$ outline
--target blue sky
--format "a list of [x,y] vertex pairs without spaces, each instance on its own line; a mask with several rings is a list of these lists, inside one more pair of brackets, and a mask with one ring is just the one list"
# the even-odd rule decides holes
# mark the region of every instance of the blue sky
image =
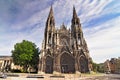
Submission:
[[44,36],[44,31],[45,25],[50,8],[51,4],[53,7],[56,24],[56,27],[59,27],[64,21],[64,23],[67,27],[71,27],[71,23],[73,4],[76,8],[76,11],[80,19],[81,24],[83,29],[85,39],[86,39],[90,53],[91,58],[92,56],[93,61],[98,63],[103,62],[107,59],[109,59],[115,57],[120,57],[120,9],[120,0],[0,0],[0,55],[11,55],[11,50],[15,49],[14,48],[14,44],[18,42],[21,42],[23,39],[28,40],[33,42],[40,48],[41,48],[41,44]]

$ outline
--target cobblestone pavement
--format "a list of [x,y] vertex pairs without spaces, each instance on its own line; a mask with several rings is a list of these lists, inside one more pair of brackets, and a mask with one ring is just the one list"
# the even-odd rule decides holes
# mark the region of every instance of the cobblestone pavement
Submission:
[[0,80],[120,80],[120,74],[105,74],[107,75],[98,76],[94,76],[90,77],[92,76],[87,77],[81,76],[83,77],[77,77],[73,75],[65,75],[65,77],[55,78],[57,77],[51,78],[50,75],[45,75],[44,78],[26,78],[26,76],[14,77],[7,77],[6,79],[0,78]]

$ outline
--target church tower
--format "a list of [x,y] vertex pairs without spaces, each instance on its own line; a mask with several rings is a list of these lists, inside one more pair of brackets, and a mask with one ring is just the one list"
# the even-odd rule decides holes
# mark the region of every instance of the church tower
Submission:
[[[73,15],[71,23],[71,34],[75,41],[74,43],[76,43],[73,45],[79,46],[77,45],[82,46],[83,44],[83,33],[81,27],[80,21],[78,17],[74,6],[73,7]],[[77,49],[79,48],[77,47],[76,47]]]
[[73,15],[71,23],[71,35],[73,39],[72,42],[73,40],[72,44],[73,42],[72,46],[74,54],[77,60],[76,61],[76,69],[81,72],[88,72],[89,70],[89,65],[88,65],[90,61],[89,60],[90,58],[89,53],[86,42],[84,38],[82,28],[80,23],[80,19],[78,18],[74,5],[73,7]]
[[48,49],[46,48],[53,46],[52,44],[54,44],[54,37],[55,25],[55,21],[52,7],[51,5],[50,11],[46,22],[45,34],[44,32],[45,36],[45,44],[44,49]]

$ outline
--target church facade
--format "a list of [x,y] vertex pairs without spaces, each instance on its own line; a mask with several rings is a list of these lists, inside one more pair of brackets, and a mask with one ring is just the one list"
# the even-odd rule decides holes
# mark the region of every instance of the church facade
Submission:
[[38,73],[42,72],[47,73],[51,73],[55,72],[62,73],[74,73],[78,72],[83,73],[89,72],[91,69],[91,59],[89,55],[89,52],[86,41],[85,40],[82,29],[79,18],[78,17],[74,6],[73,9],[73,16],[71,22],[71,29],[67,29],[67,28],[63,23],[58,30],[57,28],[56,30],[55,25],[55,21],[52,7],[51,7],[46,23],[46,25],[44,35],[44,40],[43,40],[41,52],[39,56],[39,66]]

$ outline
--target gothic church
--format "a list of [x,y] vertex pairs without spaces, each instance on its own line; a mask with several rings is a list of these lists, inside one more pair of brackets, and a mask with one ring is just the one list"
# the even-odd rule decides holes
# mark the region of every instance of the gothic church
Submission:
[[74,6],[73,9],[73,16],[71,22],[71,29],[67,29],[67,28],[63,23],[58,30],[57,28],[56,30],[55,25],[55,21],[53,13],[53,10],[51,6],[50,10],[46,23],[46,25],[44,35],[44,40],[43,40],[41,52],[39,56],[39,65],[38,74],[39,72],[50,73],[56,72],[61,73],[74,73],[78,72],[83,73],[89,72],[91,69],[90,64],[91,66],[91,59],[89,55],[88,47],[83,34],[82,29],[79,18],[78,17]]

